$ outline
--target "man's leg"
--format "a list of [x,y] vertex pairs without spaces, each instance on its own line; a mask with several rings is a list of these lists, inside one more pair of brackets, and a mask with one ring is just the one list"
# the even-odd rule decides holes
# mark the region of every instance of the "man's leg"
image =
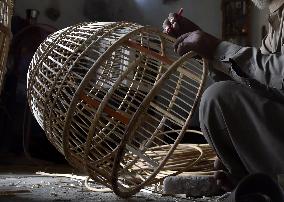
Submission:
[[224,81],[215,83],[204,92],[200,105],[200,115],[199,113],[201,128],[209,143],[213,146],[219,157],[233,176],[237,179],[243,178],[247,173],[260,172],[266,173],[270,175],[275,175],[280,173],[284,173],[284,158],[283,154],[284,148],[284,100],[279,92],[269,90],[265,88],[261,89],[252,89],[244,85],[231,81]]

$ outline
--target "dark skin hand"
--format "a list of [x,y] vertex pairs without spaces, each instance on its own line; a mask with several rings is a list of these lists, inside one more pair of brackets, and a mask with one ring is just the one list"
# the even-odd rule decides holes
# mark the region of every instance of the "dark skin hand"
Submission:
[[207,33],[200,30],[190,32],[183,35],[178,38],[174,46],[175,51],[181,56],[191,51],[195,52],[199,55],[206,59],[213,59],[214,52],[221,41],[215,37]]
[[164,32],[178,39],[177,40],[174,46],[176,52],[181,56],[191,51],[195,52],[201,56],[206,59],[212,59],[215,51],[221,40],[201,30],[200,27],[188,19],[182,16],[180,16],[175,13],[170,13],[168,18],[163,22],[163,28]]
[[180,16],[176,13],[170,13],[168,17],[163,23],[163,27],[164,33],[166,33],[175,38],[177,38],[184,34],[198,30],[201,30],[200,27],[188,19],[182,16]]
[[214,171],[215,169],[214,177],[216,180],[216,184],[223,190],[227,192],[231,192],[235,187],[237,185],[237,181],[233,176],[227,169],[221,161],[221,160],[217,158],[214,163]]

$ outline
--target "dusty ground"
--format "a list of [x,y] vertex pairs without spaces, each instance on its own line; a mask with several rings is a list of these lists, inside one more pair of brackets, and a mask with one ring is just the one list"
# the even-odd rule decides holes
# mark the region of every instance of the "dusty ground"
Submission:
[[[142,191],[131,198],[127,199],[123,199],[118,197],[113,193],[94,192],[87,189],[84,185],[84,179],[81,175],[62,177],[48,176],[48,173],[75,173],[74,169],[66,165],[60,166],[56,165],[40,166],[31,164],[27,165],[6,165],[0,165],[0,202],[12,202],[38,201],[56,201],[67,202],[104,201],[127,201],[131,202],[142,201],[184,201],[194,201],[199,202],[216,201],[221,197],[205,198],[190,198],[183,195],[177,196],[164,196],[161,194],[152,193],[148,191]],[[101,188],[101,186],[97,184],[92,184],[92,187]],[[39,175],[38,171],[45,171]]]

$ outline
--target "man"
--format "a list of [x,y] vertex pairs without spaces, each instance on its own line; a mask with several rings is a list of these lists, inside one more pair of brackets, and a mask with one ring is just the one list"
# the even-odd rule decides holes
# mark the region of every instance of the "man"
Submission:
[[[205,58],[211,61],[210,70],[215,73],[217,82],[210,86],[204,93],[201,100],[199,113],[201,128],[208,141],[215,150],[219,158],[224,165],[227,171],[222,171],[216,172],[215,176],[218,184],[226,191],[231,191],[239,181],[249,174],[256,173],[264,173],[275,179],[284,172],[284,61],[284,0],[251,0],[260,8],[269,7],[270,14],[269,19],[269,33],[263,40],[262,46],[259,50],[253,47],[242,47],[219,39],[203,31],[195,24],[189,20],[176,14],[170,14],[163,24],[164,31],[173,36],[178,38],[174,48],[180,56],[190,51],[194,51]],[[216,167],[221,169],[222,165],[217,159]],[[229,76],[229,80],[221,79]]]

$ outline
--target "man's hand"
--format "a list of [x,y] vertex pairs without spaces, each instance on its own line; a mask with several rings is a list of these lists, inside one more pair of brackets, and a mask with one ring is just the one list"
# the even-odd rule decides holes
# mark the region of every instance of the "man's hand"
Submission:
[[163,32],[170,35],[171,36],[177,38],[182,35],[188,32],[192,32],[198,30],[200,30],[200,27],[188,19],[176,13],[170,13],[167,19],[164,21],[163,26]]
[[180,55],[184,55],[188,52],[193,51],[195,52],[204,58],[209,59],[213,59],[214,52],[221,41],[221,40],[209,34],[199,30],[198,30],[196,31],[195,31],[184,34],[178,38],[174,46],[175,51]]

